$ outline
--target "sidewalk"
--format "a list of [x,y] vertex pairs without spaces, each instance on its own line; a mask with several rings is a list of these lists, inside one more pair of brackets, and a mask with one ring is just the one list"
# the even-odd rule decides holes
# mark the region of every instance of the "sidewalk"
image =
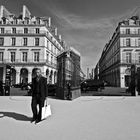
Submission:
[[130,93],[126,93],[126,88],[112,87],[105,87],[105,89],[103,89],[100,91],[101,90],[97,91],[87,91],[86,93],[82,93],[83,96],[89,95],[90,96],[129,96],[132,94]]
[[36,125],[29,122],[32,115],[30,107],[30,103],[31,97],[23,96],[16,96],[6,97],[0,96],[0,129],[1,133],[0,138],[2,140],[47,140],[45,139],[52,140],[140,140],[140,97],[108,96],[110,97],[104,96],[84,96],[76,99],[72,101],[59,100],[48,98],[52,108],[52,116],[46,120]]

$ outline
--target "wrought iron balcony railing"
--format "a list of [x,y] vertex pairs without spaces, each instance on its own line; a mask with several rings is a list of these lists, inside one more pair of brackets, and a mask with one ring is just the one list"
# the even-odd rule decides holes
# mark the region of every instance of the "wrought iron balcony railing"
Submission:
[[140,60],[134,59],[123,59],[119,62],[122,64],[140,64]]
[[[35,35],[33,36],[39,35],[43,35],[47,36],[48,39],[56,46],[57,46],[58,49],[60,50],[60,49],[56,43],[53,39],[54,38],[50,36],[47,32],[48,31],[41,31],[38,33],[37,34],[35,30],[28,30],[28,32],[26,33],[24,33],[24,30],[16,30],[16,32],[12,32],[12,30],[5,30],[4,33],[0,33],[0,35],[3,35],[1,36],[6,35],[26,35],[24,36],[29,35]],[[57,37],[58,42],[63,46],[62,42],[60,40],[59,41]]]
[[38,65],[42,64],[46,65],[45,64],[55,67],[57,66],[57,64],[51,61],[49,61],[46,59],[40,59],[35,61],[31,59],[24,60],[24,61],[20,59],[11,60],[9,59],[2,59],[4,60],[0,60],[0,64],[12,64],[10,65],[15,64],[15,65],[18,64],[33,64],[37,65],[38,63]]

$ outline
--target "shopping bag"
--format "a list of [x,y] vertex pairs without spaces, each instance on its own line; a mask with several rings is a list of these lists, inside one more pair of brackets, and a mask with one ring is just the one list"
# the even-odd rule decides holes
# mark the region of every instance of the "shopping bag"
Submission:
[[43,108],[42,106],[41,119],[42,120],[43,120],[50,116],[51,116],[52,112],[51,114],[51,108],[49,104],[47,106],[46,104]]

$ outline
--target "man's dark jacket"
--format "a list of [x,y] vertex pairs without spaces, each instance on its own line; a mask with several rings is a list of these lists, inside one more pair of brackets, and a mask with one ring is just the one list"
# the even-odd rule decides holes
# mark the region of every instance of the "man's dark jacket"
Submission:
[[[45,77],[41,76],[38,83],[39,85],[39,91],[40,97],[41,99],[45,99],[48,95],[48,90],[47,83],[47,79]],[[32,81],[32,96],[33,98],[36,94],[36,78],[33,78]]]

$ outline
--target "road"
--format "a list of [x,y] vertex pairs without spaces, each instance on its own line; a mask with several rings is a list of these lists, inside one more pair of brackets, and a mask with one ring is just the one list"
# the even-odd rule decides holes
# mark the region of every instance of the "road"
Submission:
[[30,118],[32,114],[30,106],[31,102],[31,97],[27,96],[12,96],[8,97],[0,96],[0,128],[1,132],[0,139],[3,140],[12,140],[10,139],[19,140],[39,140],[37,139],[44,140],[48,139],[51,140],[85,140],[140,140],[140,134],[139,132],[140,128],[140,96],[133,97],[129,96],[82,96],[72,101],[54,99],[50,97],[48,100],[51,105],[52,112],[52,116],[46,120],[36,125],[31,123],[30,122]]
[[[125,91],[126,89],[125,88],[111,87],[104,87],[106,88],[101,91],[96,92],[98,91],[87,91],[86,93],[82,93],[82,96],[88,96],[86,95],[91,96],[130,96],[130,93],[126,93]],[[10,95],[13,96],[23,96],[27,95],[27,90],[22,90],[19,88],[11,88],[11,92]]]
[[105,87],[105,89],[103,89],[100,91],[101,90],[97,91],[88,91],[81,94],[84,96],[88,96],[86,95],[91,96],[130,96],[131,94],[130,93],[126,93],[126,88],[112,87]]

